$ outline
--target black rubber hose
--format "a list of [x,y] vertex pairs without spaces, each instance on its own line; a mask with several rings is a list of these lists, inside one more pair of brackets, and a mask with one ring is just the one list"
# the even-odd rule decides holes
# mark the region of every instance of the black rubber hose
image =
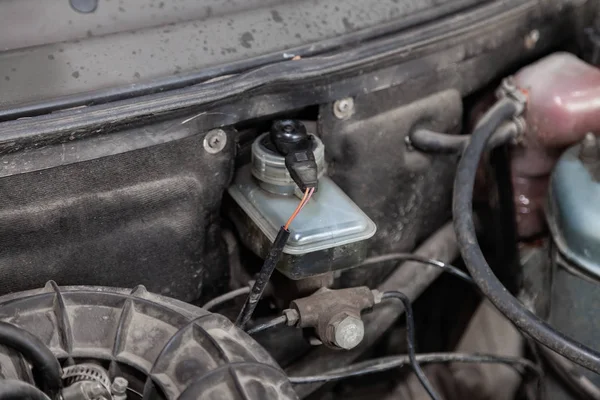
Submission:
[[[419,128],[412,131],[409,135],[409,144],[415,148],[423,152],[443,154],[456,153],[462,153],[469,143],[471,139],[471,135],[454,135],[437,132],[422,128]],[[513,122],[507,122],[496,130],[486,146],[486,149],[492,149],[501,145],[514,138],[518,135],[518,126]]]
[[454,135],[446,133],[442,133],[423,128],[418,128],[409,133],[409,139],[410,145],[421,151],[441,154],[448,153],[459,153],[463,151],[467,145],[470,139],[470,135]]
[[5,380],[3,378],[0,382],[0,400],[50,400],[50,398],[40,390],[29,383],[17,380]]
[[498,127],[517,113],[518,105],[508,100],[500,100],[488,111],[475,129],[470,142],[459,163],[455,180],[453,199],[453,209],[454,225],[461,254],[472,278],[480,289],[499,310],[521,330],[537,341],[574,362],[596,373],[600,373],[600,353],[568,337],[557,331],[522,305],[502,284],[494,274],[485,259],[477,240],[473,218],[472,207],[473,191],[476,171],[487,142]]
[[235,325],[243,329],[252,316],[257,304],[261,297],[277,264],[281,258],[284,249],[291,232],[283,227],[281,227],[275,240],[252,288],[241,311],[236,320]]
[[6,322],[0,321],[0,343],[21,353],[25,358],[33,367],[33,373],[36,384],[45,393],[52,398],[59,393],[62,386],[62,376],[61,367],[57,359],[48,347],[35,336],[27,331],[21,328]]

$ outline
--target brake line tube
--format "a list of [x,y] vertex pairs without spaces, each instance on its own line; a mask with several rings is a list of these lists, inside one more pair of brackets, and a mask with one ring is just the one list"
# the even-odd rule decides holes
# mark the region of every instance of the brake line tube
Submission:
[[454,185],[453,204],[454,225],[461,254],[468,270],[474,281],[480,289],[498,309],[522,331],[545,346],[575,363],[596,373],[600,373],[600,353],[572,339],[557,331],[544,321],[530,311],[507,290],[493,273],[485,258],[477,241],[472,211],[472,201],[474,185],[477,168],[488,141],[500,125],[513,117],[519,112],[520,104],[508,99],[504,99],[497,102],[484,116],[475,129],[468,145],[459,163]]

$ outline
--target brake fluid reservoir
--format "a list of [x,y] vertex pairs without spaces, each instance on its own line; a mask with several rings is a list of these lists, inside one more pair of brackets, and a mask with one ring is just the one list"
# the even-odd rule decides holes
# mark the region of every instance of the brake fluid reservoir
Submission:
[[[313,150],[318,169],[318,190],[290,226],[291,235],[284,249],[283,257],[277,267],[288,278],[296,280],[354,266],[366,257],[366,240],[376,233],[375,223],[325,174],[324,147],[320,139],[313,135]],[[286,169],[284,158],[275,150],[267,132],[256,139],[252,147],[252,162],[238,169],[233,184],[227,189],[237,206],[232,208],[230,215],[245,245],[260,257],[265,258],[279,230],[298,206],[301,194]]]

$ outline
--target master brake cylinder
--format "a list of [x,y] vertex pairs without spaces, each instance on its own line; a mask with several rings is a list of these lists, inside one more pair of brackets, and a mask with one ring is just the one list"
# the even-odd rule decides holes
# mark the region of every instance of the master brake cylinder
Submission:
[[[264,133],[255,140],[252,146],[251,162],[239,169],[228,191],[236,204],[230,214],[244,244],[260,257],[265,258],[280,229],[297,207],[305,187],[312,187],[316,189],[311,199],[302,210],[301,216],[295,219],[290,228],[291,234],[283,251],[283,256],[277,266],[278,270],[290,279],[297,280],[357,265],[366,255],[366,241],[376,233],[375,223],[326,175],[325,147],[317,136],[306,133],[306,129],[300,121],[285,120],[275,122],[270,132]],[[290,140],[300,144],[291,151],[288,146]]]

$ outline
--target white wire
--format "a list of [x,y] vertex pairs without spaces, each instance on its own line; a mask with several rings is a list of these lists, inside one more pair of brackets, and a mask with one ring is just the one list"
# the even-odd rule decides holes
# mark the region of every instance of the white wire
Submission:
[[220,296],[214,298],[202,306],[205,310],[209,310],[217,305],[231,300],[239,296],[250,293],[250,287],[246,286],[232,291],[224,294]]

